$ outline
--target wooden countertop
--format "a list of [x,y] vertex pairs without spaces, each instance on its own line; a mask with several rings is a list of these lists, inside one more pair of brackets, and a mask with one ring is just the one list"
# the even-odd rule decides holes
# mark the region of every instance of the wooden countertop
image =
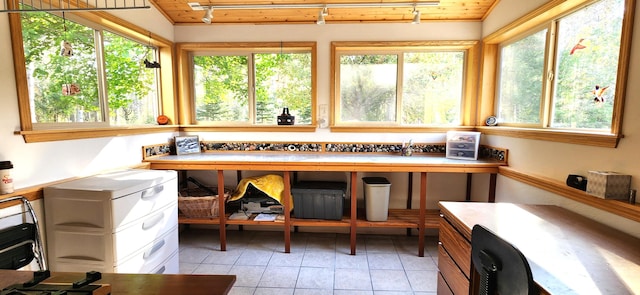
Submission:
[[640,239],[632,236],[560,207],[548,205],[521,205],[505,203],[440,202],[441,211],[446,216],[453,216],[455,220],[451,221],[470,240],[472,225],[482,224],[518,248],[527,258],[531,266],[534,279],[539,286],[551,294],[601,294],[605,295],[640,294]]
[[[160,295],[164,294],[169,295],[183,294],[196,295],[220,295],[227,294],[231,289],[236,279],[236,275],[215,275],[151,274],[124,274],[102,273],[102,279],[95,282],[94,284],[110,284],[111,288],[111,294],[117,295],[128,294],[134,295],[147,294]],[[33,278],[33,273],[29,271],[0,270],[0,290],[14,284],[22,283],[28,281]],[[84,278],[85,273],[51,273],[51,277],[44,281],[46,283],[65,283],[74,282]]]
[[209,170],[215,169],[226,170],[262,170],[285,171],[361,171],[384,172],[453,172],[484,173],[497,173],[498,167],[507,163],[494,160],[465,160],[449,159],[443,156],[415,155],[408,157],[386,154],[293,153],[267,152],[208,152],[182,155],[171,155],[148,158],[144,161],[151,163],[151,169],[176,169]]

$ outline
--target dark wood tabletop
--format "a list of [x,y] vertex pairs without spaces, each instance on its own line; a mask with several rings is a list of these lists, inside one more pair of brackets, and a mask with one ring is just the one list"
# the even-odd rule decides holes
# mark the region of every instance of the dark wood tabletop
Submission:
[[[117,295],[124,294],[150,294],[159,295],[163,294],[218,295],[228,294],[232,287],[236,279],[236,275],[197,275],[175,274],[125,274],[103,273],[101,279],[92,284],[109,284],[111,288],[111,294]],[[0,270],[0,290],[15,284],[23,283],[32,279],[34,272],[28,271]],[[85,277],[84,273],[59,273],[52,272],[51,277],[44,281],[44,283],[70,283],[78,281]]]

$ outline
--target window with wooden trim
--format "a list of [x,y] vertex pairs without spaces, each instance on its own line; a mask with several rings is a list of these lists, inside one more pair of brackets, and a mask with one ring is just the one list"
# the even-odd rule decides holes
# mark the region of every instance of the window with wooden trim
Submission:
[[447,41],[436,41],[432,42],[332,42],[334,78],[333,97],[333,118],[332,127],[375,128],[379,127],[410,128],[420,128],[462,126],[470,123],[468,119],[472,110],[469,105],[475,91],[470,83],[476,76],[474,60],[469,57],[474,55],[476,42],[472,41],[451,42]]
[[480,114],[483,119],[494,114],[498,119],[498,125],[506,128],[483,128],[487,133],[591,145],[615,147],[621,137],[622,113],[624,102],[634,6],[631,0],[600,0],[596,1],[576,1],[570,4],[551,1],[544,13],[529,15],[485,38],[483,85]]
[[[59,140],[107,136],[113,136],[113,128],[127,128],[129,133],[142,133],[145,126],[157,126],[156,118],[162,111],[160,80],[160,50],[170,50],[170,44],[156,41],[152,42],[151,34],[137,33],[125,23],[114,22],[115,18],[109,20],[110,27],[99,24],[102,18],[93,13],[83,14],[48,12],[29,12],[11,16],[11,30],[14,43],[14,62],[25,67],[16,66],[16,72],[17,84],[21,108],[21,132],[27,142]],[[87,132],[74,132],[71,130],[92,130],[91,135]],[[101,133],[106,129],[110,130],[106,133]]]
[[190,112],[183,114],[182,122],[190,125],[207,126],[219,128],[230,127],[250,127],[255,126],[266,127],[279,125],[277,119],[286,108],[291,116],[295,117],[294,126],[310,126],[314,123],[313,112],[315,104],[315,42],[274,42],[272,43],[235,43],[179,44],[180,62],[186,64],[181,75],[190,79],[179,79],[184,83],[182,97],[187,98],[183,102]]

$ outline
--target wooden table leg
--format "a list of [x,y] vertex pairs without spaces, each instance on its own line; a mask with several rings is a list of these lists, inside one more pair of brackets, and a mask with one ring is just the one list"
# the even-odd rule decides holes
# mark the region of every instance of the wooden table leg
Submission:
[[466,191],[465,198],[466,201],[471,201],[472,183],[472,173],[467,173]]
[[425,230],[426,208],[426,201],[427,179],[427,172],[421,172],[420,189],[420,196],[419,219],[419,225],[418,223],[419,230],[419,238],[418,236],[419,243],[418,248],[419,246],[418,257],[424,257],[425,235]]
[[357,221],[357,172],[351,172],[350,183],[351,183],[350,194],[351,201],[350,210],[350,237],[351,255],[356,255],[356,243]]
[[222,251],[226,251],[226,224],[225,201],[224,198],[225,194],[224,175],[224,170],[217,170],[218,195],[219,196],[218,200],[219,208],[219,217],[220,249]]
[[290,210],[291,206],[290,201],[291,194],[290,171],[283,171],[284,191],[284,198],[283,203],[284,209],[283,211],[285,219],[284,222],[284,230],[285,248],[284,253],[290,253],[290,243],[291,235],[290,228],[291,230]]
[[491,173],[490,176],[490,182],[489,189],[488,202],[493,203],[495,202],[496,192],[497,173]]
[[[413,172],[409,172],[408,175],[408,182],[407,186],[408,186],[407,192],[407,196],[406,209],[411,209],[412,207],[413,184]],[[412,231],[411,227],[406,229],[406,234],[407,236],[411,236],[411,231]]]

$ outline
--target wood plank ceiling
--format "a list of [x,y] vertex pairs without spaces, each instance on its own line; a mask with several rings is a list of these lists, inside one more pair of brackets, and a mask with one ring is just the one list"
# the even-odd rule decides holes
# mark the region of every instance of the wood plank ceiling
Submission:
[[[288,0],[280,1],[250,0],[238,1],[228,0],[224,1],[212,0],[152,0],[154,5],[175,25],[206,25],[202,20],[206,10],[194,10],[188,3],[198,3],[203,7],[213,6],[211,24],[315,24],[319,17],[319,13],[323,9],[316,6],[328,5],[325,19],[327,24],[338,23],[376,23],[405,22],[409,23],[414,19],[413,7],[409,5],[394,7],[385,5],[392,3],[410,3],[431,2],[435,1],[419,0],[415,1],[407,0]],[[418,6],[421,21],[482,21],[499,0],[440,0],[436,6]],[[286,8],[245,8],[241,5],[270,5],[275,6],[284,4],[296,6],[301,4],[315,6],[311,8],[304,7]],[[371,3],[372,7],[358,7],[354,8],[336,7],[330,7],[335,4],[355,4],[362,5],[362,3]],[[215,6],[228,5],[238,6],[237,8],[216,9]],[[375,7],[373,6],[381,2],[382,6]]]

